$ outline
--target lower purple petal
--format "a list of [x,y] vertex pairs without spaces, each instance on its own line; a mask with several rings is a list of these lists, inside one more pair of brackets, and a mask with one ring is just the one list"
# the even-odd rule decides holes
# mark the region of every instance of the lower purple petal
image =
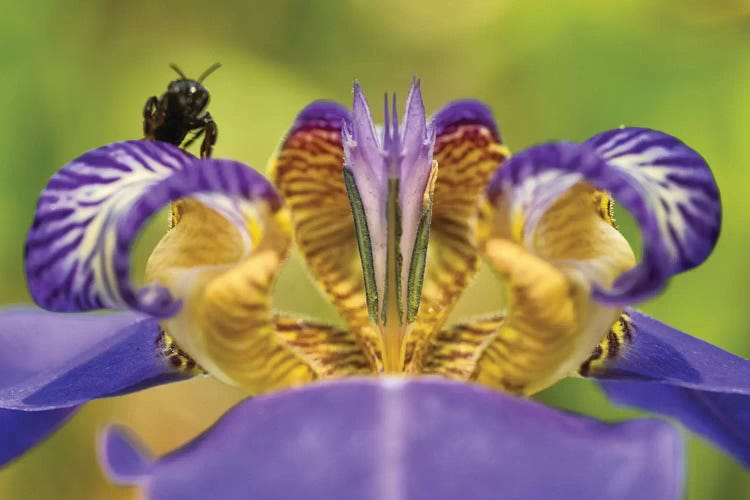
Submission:
[[74,406],[92,399],[127,393],[155,385],[182,380],[190,375],[171,366],[160,347],[162,332],[157,321],[137,313],[125,313],[94,315],[53,313],[30,308],[0,310],[0,407],[23,410],[44,410]]
[[48,437],[66,422],[77,409],[77,406],[44,411],[31,411],[0,409],[0,468],[13,460]]
[[743,394],[733,394],[705,391],[654,383],[613,381],[602,381],[602,386],[611,400],[618,404],[637,407],[677,419],[690,430],[706,438],[729,453],[746,467],[750,469],[750,397]]
[[154,461],[122,430],[110,430],[104,438],[101,458],[111,478],[120,483],[142,485],[150,498],[361,498],[424,498],[437,499],[510,498],[603,499],[680,498],[682,481],[682,447],[677,430],[662,421],[644,420],[612,425],[554,410],[531,401],[514,398],[476,386],[434,379],[353,379],[312,385],[243,402],[230,411],[198,439]]
[[619,404],[634,406],[675,418],[687,427],[721,447],[750,468],[750,362],[662,323],[636,310],[628,310],[633,325],[632,340],[620,357],[610,360],[590,372],[591,376],[600,379],[605,390],[612,400]]

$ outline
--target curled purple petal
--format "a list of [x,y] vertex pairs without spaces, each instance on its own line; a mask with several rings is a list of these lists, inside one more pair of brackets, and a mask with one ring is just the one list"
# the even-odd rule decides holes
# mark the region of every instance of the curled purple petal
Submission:
[[495,174],[488,188],[490,199],[521,193],[524,210],[530,220],[535,220],[564,192],[576,183],[584,181],[611,193],[634,217],[641,228],[643,243],[643,257],[640,263],[620,276],[610,289],[594,288],[593,295],[596,300],[613,305],[625,305],[644,300],[661,291],[670,276],[697,266],[705,260],[716,244],[721,224],[721,209],[718,190],[709,167],[701,156],[678,139],[658,131],[642,128],[622,128],[597,135],[582,144],[566,143],[551,143],[530,148],[515,155]]
[[110,477],[121,483],[142,485],[150,498],[343,498],[380,499],[384,498],[479,499],[491,498],[626,499],[652,498],[679,499],[682,480],[682,446],[677,431],[664,422],[645,420],[613,425],[557,411],[527,400],[513,398],[475,386],[434,379],[352,379],[332,383],[320,384],[248,400],[232,409],[201,437],[154,462],[128,438],[119,433],[107,435],[101,458]]
[[68,407],[43,411],[33,411],[15,410],[0,408],[0,467],[4,466],[41,442],[52,434],[59,428],[71,417],[78,407]]
[[715,443],[750,468],[750,362],[662,323],[636,310],[628,310],[633,325],[632,340],[621,355],[592,370],[591,376],[599,379],[610,398],[619,404],[638,407],[677,419],[690,429]]
[[90,151],[62,168],[50,181],[40,196],[33,225],[27,237],[25,264],[29,289],[36,303],[47,309],[57,311],[82,311],[105,308],[129,308],[162,318],[173,316],[182,304],[157,283],[136,291],[130,281],[129,247],[145,221],[168,202],[189,195],[210,206],[244,229],[239,203],[261,198],[277,206],[280,200],[268,181],[248,166],[228,160],[198,160],[166,142],[129,141],[112,144]]
[[165,355],[161,328],[156,320],[131,312],[113,314],[91,315],[54,313],[28,308],[0,311],[0,408],[27,410],[44,410],[71,407],[93,399],[127,393],[156,385],[182,380],[190,376],[193,372],[178,370]]

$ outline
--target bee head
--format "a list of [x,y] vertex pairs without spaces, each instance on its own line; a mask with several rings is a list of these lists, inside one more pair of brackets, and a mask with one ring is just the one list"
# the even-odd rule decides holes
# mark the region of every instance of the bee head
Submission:
[[180,79],[170,83],[167,90],[167,96],[168,108],[172,113],[181,115],[186,118],[193,118],[198,116],[208,104],[209,98],[208,90],[200,83],[194,80]]

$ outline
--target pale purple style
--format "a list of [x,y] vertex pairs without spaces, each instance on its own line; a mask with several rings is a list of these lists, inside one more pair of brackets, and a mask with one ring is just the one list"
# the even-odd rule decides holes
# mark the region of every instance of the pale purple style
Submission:
[[[427,491],[434,498],[540,497],[571,498],[678,498],[682,479],[681,449],[673,429],[663,422],[639,421],[613,426],[566,414],[470,385],[441,381],[380,379],[331,382],[242,402],[201,437],[163,458],[149,458],[118,430],[106,436],[104,454],[109,472],[120,482],[144,484],[154,497],[202,498],[203,488],[248,496],[289,497],[299,492],[324,498],[378,495],[390,487],[404,498],[417,498]],[[98,148],[61,169],[40,196],[36,217],[28,238],[26,267],[33,298],[43,307],[59,311],[124,308],[132,311],[114,314],[63,314],[30,309],[0,311],[0,443],[0,464],[12,460],[60,426],[84,402],[190,377],[173,363],[175,346],[166,346],[156,319],[174,314],[181,303],[158,285],[135,291],[128,278],[128,250],[137,231],[156,210],[171,200],[191,195],[233,220],[249,204],[260,201],[276,206],[282,202],[269,182],[247,166],[227,160],[198,160],[167,144],[132,141]],[[617,282],[612,290],[596,290],[596,299],[620,305],[656,294],[671,275],[699,264],[714,246],[720,225],[719,194],[703,158],[678,140],[655,130],[625,128],[601,134],[581,144],[553,143],[524,150],[500,167],[488,190],[492,197],[508,196],[537,218],[571,184],[584,180],[611,191],[641,224],[645,249],[643,262]],[[673,416],[750,467],[750,363],[633,310],[633,340],[621,356],[588,374],[602,380],[613,400]],[[483,125],[499,136],[489,108],[476,101],[452,102],[426,121],[418,85],[413,85],[402,126],[391,116],[380,140],[361,91],[356,87],[353,114],[335,103],[315,103],[302,111],[293,128],[345,126],[346,167],[356,176],[362,199],[383,200],[382,179],[396,171],[403,185],[423,186],[435,138],[461,124]],[[368,222],[381,212],[367,209]]]
[[[197,440],[156,460],[128,434],[119,428],[110,429],[103,437],[101,455],[110,477],[121,484],[142,485],[149,498],[272,498],[445,499],[530,498],[680,499],[684,456],[678,431],[662,421],[644,420],[612,425],[555,410],[479,387],[441,379],[354,379],[310,385],[303,388],[248,400],[233,408]],[[217,450],[222,450],[222,461],[216,461]]]
[[[433,163],[432,153],[435,142],[435,125],[427,122],[418,79],[414,80],[408,95],[403,123],[399,125],[395,94],[390,111],[386,95],[384,109],[384,125],[381,136],[376,128],[366,99],[358,83],[354,84],[354,98],[351,119],[343,121],[342,136],[345,158],[344,168],[351,172],[367,216],[367,224],[371,246],[372,262],[363,262],[364,266],[372,265],[381,308],[386,288],[388,240],[388,215],[387,210],[390,181],[397,180],[401,236],[398,242],[400,254],[407,265],[411,262],[418,230],[425,211],[424,198]],[[406,269],[401,274],[401,296],[406,297],[410,270]]]

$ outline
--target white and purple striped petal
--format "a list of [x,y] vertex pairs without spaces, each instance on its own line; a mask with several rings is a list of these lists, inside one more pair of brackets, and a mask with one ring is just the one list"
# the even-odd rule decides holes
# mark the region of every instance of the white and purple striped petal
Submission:
[[597,135],[583,143],[550,143],[530,148],[515,155],[494,176],[488,187],[488,195],[492,200],[504,199],[525,222],[522,237],[531,239],[536,224],[551,205],[565,192],[578,182],[586,182],[613,195],[634,217],[640,226],[643,240],[643,259],[637,266],[621,274],[611,288],[595,287],[592,295],[600,302],[615,305],[623,305],[647,299],[660,291],[670,276],[696,266],[705,260],[715,245],[720,230],[721,212],[718,189],[708,166],[701,156],[679,140],[662,132],[641,128],[622,128]]
[[54,311],[82,311],[104,308],[130,308],[162,318],[175,315],[181,304],[164,288],[152,283],[136,291],[130,281],[129,248],[144,222],[166,203],[189,195],[221,213],[236,225],[245,240],[250,239],[243,221],[247,203],[260,197],[279,205],[279,200],[271,185],[259,174],[243,164],[227,160],[198,160],[168,143],[127,140],[90,151],[62,168],[50,181],[40,196],[33,225],[27,237],[25,266],[30,293],[38,305]]

